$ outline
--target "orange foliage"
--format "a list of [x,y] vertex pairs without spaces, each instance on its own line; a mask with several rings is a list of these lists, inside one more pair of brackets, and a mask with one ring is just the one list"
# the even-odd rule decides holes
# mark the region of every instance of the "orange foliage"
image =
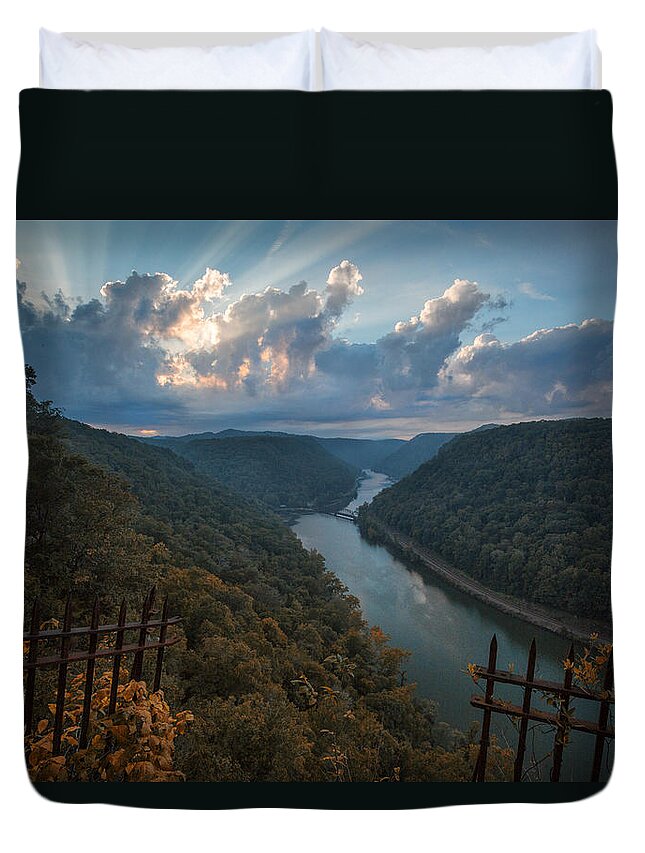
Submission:
[[75,677],[65,695],[64,725],[61,742],[62,754],[53,756],[53,720],[55,704],[48,705],[53,719],[43,719],[36,725],[36,733],[26,738],[26,754],[29,773],[33,781],[80,781],[171,782],[184,781],[184,774],[173,769],[174,739],[184,733],[193,716],[190,711],[181,711],[173,716],[162,692],[149,693],[145,682],[131,680],[118,687],[116,708],[114,714],[108,714],[111,685],[111,672],[106,672],[97,679],[95,692],[92,696],[87,748],[78,749],[83,703],[85,675],[81,674]]

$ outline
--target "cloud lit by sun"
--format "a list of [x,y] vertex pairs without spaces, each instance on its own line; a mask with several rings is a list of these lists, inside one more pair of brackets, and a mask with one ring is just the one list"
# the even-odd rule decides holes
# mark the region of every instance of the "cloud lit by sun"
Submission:
[[[368,418],[371,433],[399,431],[406,434],[463,423],[465,428],[514,413],[516,419],[608,414],[611,406],[611,316],[613,280],[607,279],[605,302],[594,304],[590,296],[604,293],[600,282],[589,288],[585,276],[602,272],[602,259],[577,271],[565,225],[538,227],[551,229],[530,247],[516,236],[504,244],[503,229],[520,228],[533,237],[536,226],[487,223],[497,245],[507,245],[503,262],[494,261],[469,225],[372,222],[301,222],[196,223],[206,239],[191,246],[191,235],[182,223],[147,223],[143,262],[134,243],[127,257],[145,271],[118,276],[101,275],[137,225],[114,229],[120,243],[110,242],[111,226],[27,224],[19,242],[18,291],[25,357],[37,370],[41,392],[79,420],[122,425],[141,437],[226,426],[291,430],[294,423],[308,422],[349,434]],[[449,258],[440,275],[434,271],[432,250]],[[587,235],[587,254],[602,242],[591,224]],[[549,277],[550,269],[566,269],[560,288]],[[173,228],[183,234],[169,256],[166,247],[174,241]],[[532,280],[546,283],[544,291],[527,282]],[[419,259],[423,257],[429,270],[425,277]],[[518,278],[520,265],[531,277]]]

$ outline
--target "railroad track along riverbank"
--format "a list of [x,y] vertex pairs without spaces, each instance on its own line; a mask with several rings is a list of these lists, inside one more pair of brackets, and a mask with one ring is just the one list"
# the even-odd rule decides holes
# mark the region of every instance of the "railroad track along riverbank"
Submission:
[[559,635],[575,640],[588,641],[592,633],[597,632],[601,641],[611,643],[611,626],[586,618],[578,618],[570,614],[556,611],[489,589],[461,570],[451,565],[428,549],[415,543],[411,538],[381,523],[375,523],[371,517],[370,522],[384,537],[386,545],[388,541],[398,549],[405,561],[406,555],[411,562],[420,563],[434,575],[449,583],[463,592],[505,613]]

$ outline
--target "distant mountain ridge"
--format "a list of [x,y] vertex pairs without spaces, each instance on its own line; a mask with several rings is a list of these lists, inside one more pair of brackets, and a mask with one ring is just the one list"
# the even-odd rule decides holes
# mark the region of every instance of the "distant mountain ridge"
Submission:
[[376,470],[387,474],[394,479],[401,479],[414,471],[421,465],[433,458],[442,446],[453,439],[459,433],[421,433],[405,443],[377,464]]
[[405,445],[406,441],[402,439],[363,439],[341,438],[315,438],[329,453],[350,464],[360,469],[371,469],[376,470],[378,465],[395,450]]
[[[378,439],[335,437],[330,438],[277,431],[258,431],[229,428],[216,432],[210,431],[179,436],[157,436],[138,438],[144,442],[167,447],[179,452],[182,447],[196,441],[220,441],[229,439],[244,440],[259,437],[312,440],[318,443],[327,453],[359,471],[369,469],[385,473],[395,480],[403,478],[434,457],[440,448],[461,433],[447,432],[436,432],[420,433],[409,440],[396,438]],[[472,432],[486,431],[495,428],[498,424],[484,424]]]
[[240,438],[264,435],[275,436],[288,436],[293,435],[285,432],[263,431],[249,431],[230,428],[216,432],[208,431],[202,433],[192,434],[187,434],[179,436],[163,436],[165,435],[140,437],[141,436],[130,436],[138,439],[142,441],[160,445],[170,445],[178,443],[186,443],[191,441],[200,440],[232,438]]
[[221,433],[196,436],[167,437],[145,441],[146,443],[161,446],[190,461],[199,472],[215,479],[243,496],[260,501],[273,509],[282,507],[323,509],[327,508],[340,509],[354,497],[359,469],[328,452],[314,437],[274,433],[256,433],[226,430]]
[[136,436],[140,440],[158,445],[172,447],[198,440],[219,440],[231,438],[245,438],[261,436],[267,436],[287,438],[299,438],[315,441],[333,456],[358,469],[372,469],[393,452],[407,443],[405,439],[362,439],[338,437],[329,438],[276,431],[254,431],[229,428],[218,432],[208,432],[178,436],[151,436],[143,438]]

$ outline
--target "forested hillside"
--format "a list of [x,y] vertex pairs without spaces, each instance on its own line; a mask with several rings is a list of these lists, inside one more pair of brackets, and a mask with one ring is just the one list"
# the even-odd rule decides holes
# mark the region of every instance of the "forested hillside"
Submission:
[[372,469],[376,470],[378,465],[392,452],[407,443],[401,439],[379,439],[323,438],[315,439],[330,453],[360,470],[365,469]]
[[323,438],[315,436],[302,436],[281,432],[264,431],[264,432],[227,429],[216,433],[208,432],[199,434],[179,436],[159,436],[140,440],[159,446],[166,446],[176,450],[181,445],[200,440],[234,438],[245,438],[261,436],[282,437],[297,439],[314,440],[332,456],[359,470],[366,469],[373,469],[392,453],[408,443],[402,439],[363,439],[341,438]]
[[[458,734],[449,750],[434,743],[432,706],[415,699],[413,685],[403,685],[399,666],[406,654],[390,647],[382,631],[366,627],[356,602],[316,553],[306,552],[293,533],[274,516],[239,497],[168,450],[62,419],[49,403],[38,403],[27,388],[30,457],[25,564],[27,606],[39,594],[43,616],[60,617],[68,589],[73,591],[76,620],[86,619],[97,594],[102,614],[114,613],[122,596],[127,597],[133,616],[152,582],[169,597],[171,612],[181,614],[184,642],[169,652],[163,688],[172,708],[189,708],[196,717],[177,744],[176,766],[191,781],[421,781],[470,779],[476,748]],[[491,779],[508,773],[509,755],[498,749]]]
[[456,433],[421,433],[403,444],[376,465],[375,470],[388,474],[392,479],[399,479],[411,473],[424,463],[434,457],[441,447],[455,437]]
[[275,509],[281,506],[324,508],[328,507],[341,508],[353,498],[358,470],[330,454],[312,437],[281,434],[240,434],[230,437],[196,438],[192,440],[166,440],[166,444],[176,453],[192,462],[198,471],[216,479],[242,495],[256,499]]
[[611,419],[575,419],[517,424],[464,434],[442,447],[435,458],[381,494],[360,515],[361,529],[368,535],[377,535],[379,521],[409,536],[491,588],[579,615],[608,618],[610,610],[610,572],[612,517]]

